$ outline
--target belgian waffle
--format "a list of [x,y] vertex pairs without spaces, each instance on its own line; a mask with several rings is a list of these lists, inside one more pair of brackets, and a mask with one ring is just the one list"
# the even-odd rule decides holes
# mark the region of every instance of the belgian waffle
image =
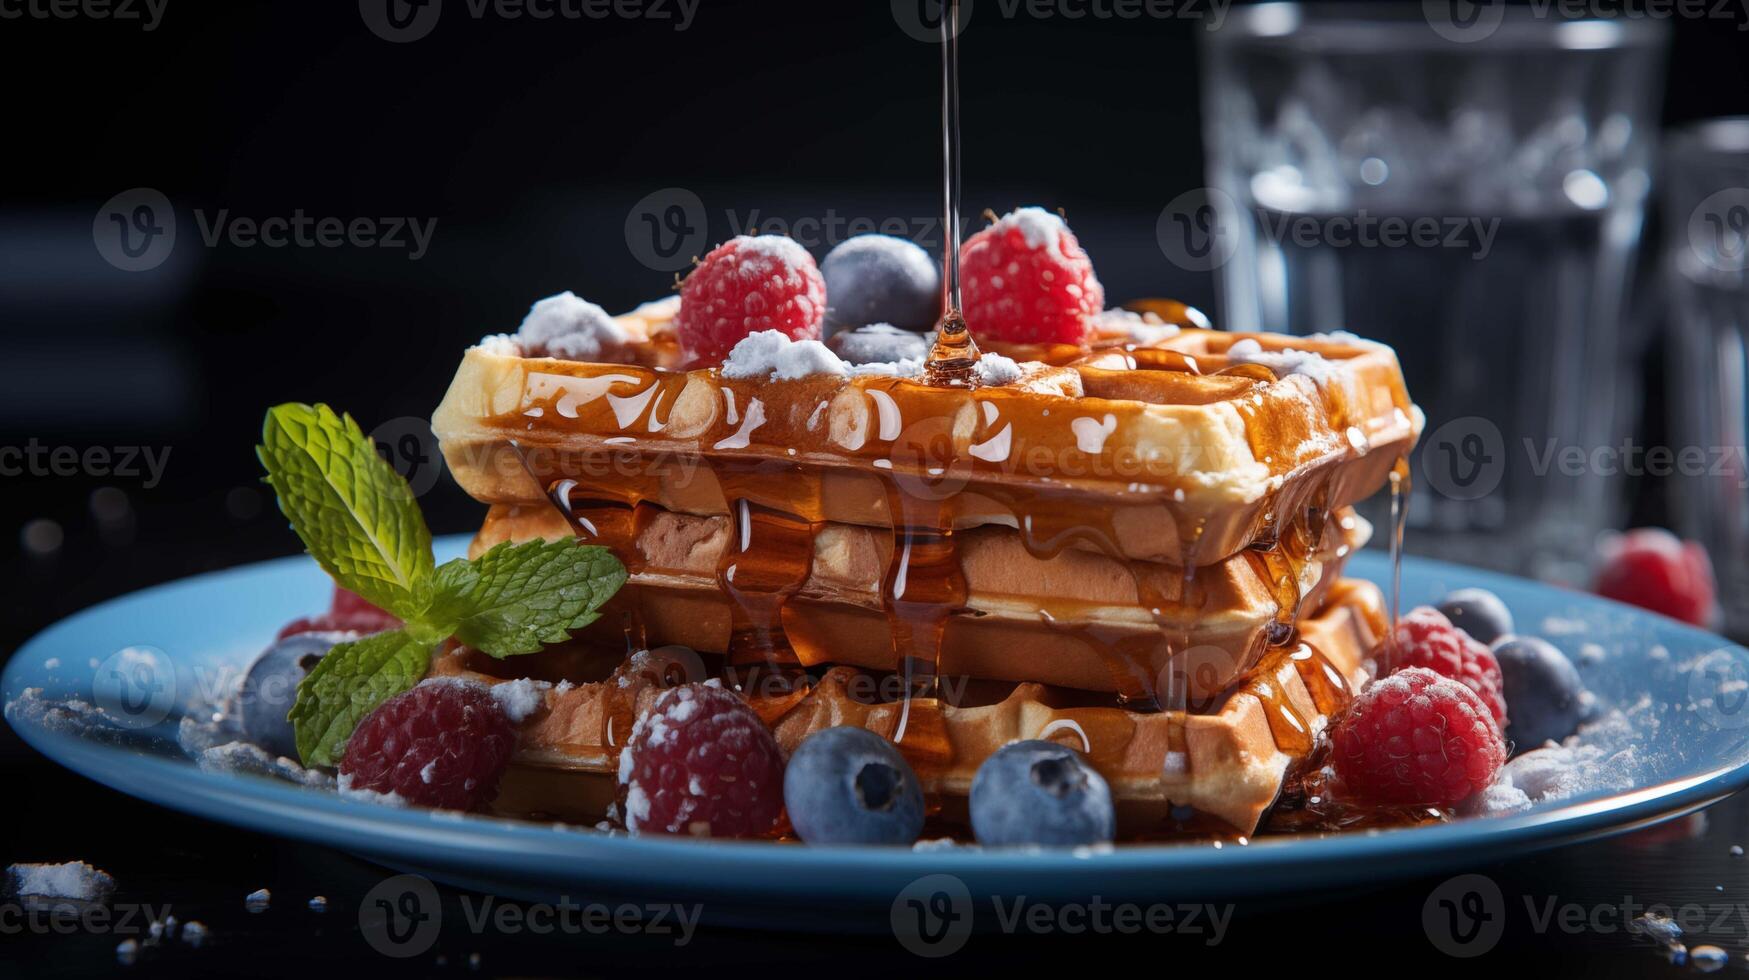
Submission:
[[[1140,344],[1112,335],[1089,351],[1078,348],[1004,348],[1027,360],[1013,382],[971,390],[932,387],[884,374],[814,376],[779,382],[728,378],[719,369],[674,370],[679,351],[669,338],[673,304],[652,304],[617,320],[634,342],[616,353],[625,364],[522,356],[489,346],[470,348],[432,422],[448,465],[465,491],[490,504],[538,504],[559,480],[581,499],[725,517],[739,501],[817,522],[954,529],[994,525],[1016,529],[1029,549],[1046,552],[1072,547],[1185,566],[1217,563],[1273,534],[1278,522],[1310,505],[1333,511],[1376,492],[1419,434],[1422,420],[1406,394],[1395,354],[1386,346],[1341,336],[1299,338],[1172,327]],[[1231,355],[1242,341],[1259,349],[1244,361]]]
[[[1328,522],[1323,545],[1292,566],[1298,577],[1285,600],[1264,562],[1246,554],[1191,571],[1069,549],[1047,558],[1031,554],[1007,528],[978,528],[958,534],[958,560],[968,585],[965,600],[945,624],[937,670],[945,676],[1036,682],[1145,700],[1159,690],[1158,680],[1174,659],[1186,682],[1182,695],[1192,703],[1208,703],[1252,668],[1277,630],[1290,624],[1298,604],[1316,609],[1353,550],[1365,543],[1371,527],[1347,510]],[[651,511],[633,536],[604,539],[635,571],[593,632],[605,640],[629,624],[644,647],[676,644],[718,653],[728,651],[733,620],[730,596],[719,586],[717,571],[732,543],[729,519]],[[814,532],[809,576],[782,607],[782,627],[803,666],[843,664],[874,670],[897,671],[892,630],[880,592],[894,547],[894,536],[856,525],[829,524]],[[475,554],[502,541],[565,537],[573,532],[555,507],[496,504],[472,546]],[[1141,594],[1153,596],[1152,610],[1143,606]]]
[[[935,755],[913,760],[927,791],[941,797],[945,813],[961,809],[979,762],[1014,739],[1048,738],[1082,750],[1111,785],[1125,833],[1156,831],[1177,807],[1217,818],[1240,833],[1251,833],[1274,802],[1291,767],[1307,758],[1316,736],[1365,678],[1365,654],[1385,632],[1382,596],[1372,584],[1347,579],[1334,584],[1323,606],[1300,620],[1296,642],[1274,649],[1206,713],[1171,712],[1142,713],[1112,706],[1084,706],[1074,692],[1035,683],[1011,684],[1004,694],[973,704],[939,706],[933,719]],[[660,666],[633,658],[603,681],[545,689],[543,706],[524,721],[519,751],[495,806],[503,814],[548,816],[585,822],[599,821],[613,799],[618,750],[636,715],[647,709],[668,680]],[[871,703],[856,696],[856,670],[835,666],[810,686],[786,695],[751,698],[787,753],[814,731],[836,725],[857,725],[892,737],[907,707],[903,701]],[[479,671],[504,665],[454,649],[434,661],[433,674],[501,684],[502,679]]]

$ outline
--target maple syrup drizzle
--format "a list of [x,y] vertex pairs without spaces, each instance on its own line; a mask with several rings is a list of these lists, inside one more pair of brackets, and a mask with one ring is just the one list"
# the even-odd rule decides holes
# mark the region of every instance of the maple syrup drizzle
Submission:
[[959,261],[961,233],[961,154],[959,116],[957,45],[959,21],[959,0],[944,0],[940,12],[940,34],[942,50],[942,173],[944,246],[942,252],[943,315],[937,325],[935,342],[925,365],[925,382],[938,387],[973,387],[976,383],[975,365],[981,355],[962,312]]
[[731,630],[727,653],[730,667],[798,674],[801,664],[781,623],[786,602],[803,587],[811,574],[815,536],[819,526],[818,479],[795,464],[779,461],[735,461],[718,459],[709,461],[729,504],[731,538],[717,565],[718,582],[730,600]]
[[1399,458],[1389,475],[1390,491],[1390,505],[1389,558],[1391,567],[1389,589],[1387,640],[1382,646],[1385,662],[1378,665],[1380,677],[1390,672],[1390,661],[1394,657],[1397,640],[1396,634],[1400,608],[1401,580],[1401,568],[1410,490],[1411,472],[1406,458]]

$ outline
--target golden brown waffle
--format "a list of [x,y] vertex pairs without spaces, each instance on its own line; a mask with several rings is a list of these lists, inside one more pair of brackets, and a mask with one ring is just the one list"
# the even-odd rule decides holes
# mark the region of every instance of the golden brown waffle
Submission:
[[[1259,554],[1240,555],[1186,574],[1172,565],[1111,558],[1075,548],[1044,558],[1028,552],[1011,529],[986,526],[958,534],[958,561],[968,586],[964,606],[947,618],[937,670],[943,676],[1034,682],[1143,699],[1158,695],[1164,673],[1173,662],[1186,680],[1177,696],[1199,705],[1218,695],[1258,662],[1270,637],[1290,627],[1297,607],[1286,608]],[[716,577],[733,533],[730,520],[650,510],[628,539],[606,539],[634,572],[594,632],[608,637],[629,624],[648,647],[676,644],[719,654],[728,651],[733,618],[730,599]],[[782,607],[782,626],[801,665],[843,664],[881,671],[897,670],[892,624],[883,606],[881,587],[894,550],[894,535],[858,525],[828,524],[814,533],[809,577]],[[1371,533],[1366,521],[1346,510],[1327,523],[1324,545],[1291,568],[1299,577],[1289,595],[1315,609],[1351,554]],[[498,542],[567,537],[572,530],[556,508],[544,502],[538,505],[495,505],[472,546],[475,555]]]
[[[932,387],[901,377],[816,375],[785,381],[725,378],[718,369],[676,370],[670,304],[654,304],[618,320],[634,343],[613,353],[622,363],[591,363],[517,356],[499,345],[470,348],[432,422],[450,468],[466,491],[486,503],[536,505],[559,480],[575,500],[726,517],[745,504],[808,522],[951,530],[990,525],[1015,528],[1030,551],[1046,555],[1070,546],[1130,558],[1200,566],[1225,560],[1310,508],[1333,511],[1377,491],[1422,426],[1390,348],[1348,337],[1290,337],[1181,329],[1143,345],[1111,339],[1094,348],[1006,348],[1029,360],[1010,384],[967,389]],[[1232,345],[1253,342],[1263,355],[1235,360]],[[1318,355],[1296,359],[1276,356],[1288,348]],[[1254,361],[1273,359],[1282,376]]]
[[[1384,631],[1383,600],[1376,586],[1347,579],[1334,585],[1323,607],[1302,619],[1295,642],[1273,650],[1207,714],[1176,712],[1141,713],[1118,707],[1084,707],[1073,694],[1035,683],[1020,683],[990,702],[930,708],[914,702],[905,723],[918,732],[901,741],[926,787],[950,811],[961,805],[979,764],[999,747],[1017,739],[1048,738],[1082,750],[1111,785],[1125,834],[1156,831],[1173,807],[1188,807],[1250,834],[1273,803],[1291,766],[1307,757],[1318,734],[1364,679],[1364,657]],[[500,812],[592,822],[601,818],[612,796],[619,744],[664,686],[660,669],[648,669],[633,659],[604,681],[544,691],[544,705],[523,722],[520,748],[495,806]],[[771,726],[786,754],[811,733],[836,725],[857,725],[893,738],[905,713],[905,702],[870,703],[853,696],[859,675],[849,667],[829,670],[813,687],[789,695],[754,698],[750,701]],[[433,676],[463,676],[491,684],[499,679],[467,669],[473,661],[464,652],[452,651],[434,660]]]

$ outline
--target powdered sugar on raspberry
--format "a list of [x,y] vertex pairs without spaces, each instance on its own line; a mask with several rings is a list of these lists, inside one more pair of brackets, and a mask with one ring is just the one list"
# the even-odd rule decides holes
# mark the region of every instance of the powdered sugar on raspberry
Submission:
[[735,272],[743,278],[758,278],[772,274],[776,268],[790,269],[799,268],[812,263],[812,256],[794,239],[781,235],[740,236],[735,240],[738,244],[737,254],[742,260]]
[[571,360],[596,360],[609,348],[626,344],[632,338],[601,306],[582,300],[569,290],[534,302],[514,338],[525,351]]
[[619,782],[624,795],[626,827],[633,832],[683,833],[698,836],[750,836],[768,831],[782,807],[782,756],[775,740],[758,716],[736,695],[724,689],[689,683],[663,692],[636,723],[619,760]]
[[1069,229],[1060,216],[1036,206],[1019,207],[1000,218],[992,226],[1004,230],[1015,229],[1020,232],[1028,247],[1034,249],[1044,249],[1059,257],[1063,255],[1061,248],[1062,237]]

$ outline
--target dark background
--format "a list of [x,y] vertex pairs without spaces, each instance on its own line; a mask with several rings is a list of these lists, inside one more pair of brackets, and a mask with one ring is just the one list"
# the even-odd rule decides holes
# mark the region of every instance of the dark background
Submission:
[[[531,300],[568,288],[615,311],[664,294],[673,278],[638,264],[622,228],[634,203],[659,188],[687,187],[705,203],[711,242],[733,235],[729,214],[932,222],[938,210],[938,51],[903,34],[885,0],[705,0],[685,32],[673,20],[472,18],[465,0],[449,0],[435,31],[415,43],[391,44],[367,31],[356,3],[168,2],[161,24],[29,17],[0,20],[0,82],[7,93],[0,160],[0,446],[147,447],[170,456],[160,485],[117,474],[0,477],[0,654],[59,617],[118,593],[195,572],[296,552],[296,542],[260,487],[252,449],[264,407],[283,400],[327,400],[366,425],[430,413],[465,347],[484,333],[513,330]],[[1008,19],[982,0],[962,44],[966,216],[1032,202],[1065,210],[1113,299],[1171,295],[1213,311],[1212,279],[1173,267],[1154,244],[1154,223],[1166,201],[1202,183],[1194,19]],[[219,901],[318,860],[337,861],[366,888],[375,875],[362,865],[167,816],[53,770],[0,727],[0,777],[22,795],[0,861],[88,858]],[[1675,19],[1665,124],[1749,111],[1749,37],[1736,21]],[[203,246],[193,213],[437,220],[429,252],[415,262],[406,249]],[[178,242],[168,262],[146,273],[122,272],[103,261],[93,244],[93,220],[110,197],[137,186],[162,190],[177,208]],[[1332,966],[1350,953],[1427,955],[1415,912],[1425,887],[1391,914],[1357,903],[1316,954]],[[422,498],[436,532],[470,531],[481,509],[445,480]],[[723,939],[720,958],[841,958],[824,945]],[[344,911],[325,946],[305,946],[299,931],[255,930],[268,947],[361,956]],[[31,963],[93,966],[106,964],[111,944],[83,938],[68,946],[31,945]],[[155,831],[137,850],[83,845],[112,821],[141,821]],[[518,962],[520,969],[590,969],[564,949]],[[1639,972],[1660,962],[1644,948],[1590,964]],[[1513,875],[1572,874],[1577,858],[1555,858]],[[1641,488],[1635,517],[1658,520],[1658,488]],[[203,846],[179,852],[166,841],[181,826]],[[1659,427],[1655,356],[1646,429]],[[1286,930],[1302,916],[1276,912],[1260,929]],[[856,962],[896,947],[858,941]],[[1723,857],[1729,830],[1695,852]]]

